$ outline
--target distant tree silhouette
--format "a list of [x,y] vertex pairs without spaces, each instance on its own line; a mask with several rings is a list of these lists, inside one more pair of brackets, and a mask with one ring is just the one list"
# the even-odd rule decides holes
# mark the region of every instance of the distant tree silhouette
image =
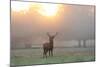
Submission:
[[86,40],[83,40],[83,46],[85,49],[86,45]]
[[78,40],[78,47],[82,47],[81,44],[81,40]]

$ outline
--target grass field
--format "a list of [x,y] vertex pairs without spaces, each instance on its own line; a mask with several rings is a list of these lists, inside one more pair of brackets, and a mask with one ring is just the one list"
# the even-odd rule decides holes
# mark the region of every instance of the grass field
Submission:
[[11,50],[11,65],[17,66],[22,65],[30,65],[45,64],[59,63],[63,63],[76,62],[81,62],[90,61],[94,61],[95,59],[95,49],[93,48],[54,48],[54,56],[53,57],[49,57],[46,59],[47,58],[43,58],[43,53],[42,55],[43,52],[41,48],[34,48],[30,49],[15,49]]

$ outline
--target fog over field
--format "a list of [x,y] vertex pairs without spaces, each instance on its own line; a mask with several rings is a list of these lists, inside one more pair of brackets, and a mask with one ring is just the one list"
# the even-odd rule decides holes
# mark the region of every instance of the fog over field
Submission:
[[48,36],[45,34],[48,32],[52,33],[50,34],[55,34],[55,32],[58,32],[58,34],[56,38],[55,39],[55,44],[53,45],[58,46],[74,46],[78,45],[79,42],[77,41],[82,40],[86,40],[86,43],[89,47],[89,45],[93,46],[94,45],[95,35],[94,37],[95,29],[95,17],[94,19],[95,14],[94,9],[95,11],[95,6],[90,6],[74,5],[69,5],[65,4],[67,5],[62,5],[62,9],[58,12],[58,17],[50,19],[51,18],[47,18],[39,15],[35,10],[36,9],[31,9],[34,7],[30,7],[28,11],[24,14],[20,12],[14,12],[12,9],[11,16],[11,45],[16,47],[16,46],[20,45],[19,46],[26,44],[32,44],[33,48],[35,46],[42,46],[43,43],[48,41]]
[[[84,62],[95,61],[95,6],[91,5],[76,5],[66,4],[42,3],[28,2],[18,1],[13,2],[15,1],[11,2],[11,42],[10,63],[11,67],[21,66],[26,65],[48,64],[67,63],[80,62]],[[50,43],[47,43],[48,42]]]

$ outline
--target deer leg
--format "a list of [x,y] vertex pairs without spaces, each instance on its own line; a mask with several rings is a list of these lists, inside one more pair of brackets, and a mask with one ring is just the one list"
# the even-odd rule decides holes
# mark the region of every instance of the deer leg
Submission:
[[45,56],[45,50],[44,48],[43,55],[43,59]]
[[53,48],[51,51],[51,56],[53,56]]
[[44,49],[43,56],[44,59],[46,56],[46,52],[47,54],[46,49]]
[[45,56],[47,59],[47,54],[48,50],[45,50]]
[[49,51],[49,57],[51,54],[49,49]]

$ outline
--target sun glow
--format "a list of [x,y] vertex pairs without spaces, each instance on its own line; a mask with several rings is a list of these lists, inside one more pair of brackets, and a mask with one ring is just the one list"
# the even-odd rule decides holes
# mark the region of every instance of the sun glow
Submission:
[[[13,11],[17,12],[21,12],[26,13],[32,5],[33,9],[37,11],[40,15],[45,16],[55,16],[56,15],[59,8],[59,5],[57,4],[43,3],[35,3],[31,2],[33,3],[26,2],[22,2],[12,1],[11,3],[11,7]],[[35,7],[35,8],[34,9],[34,7]]]
[[46,16],[55,16],[57,13],[59,6],[58,4],[53,4],[47,3],[43,3],[39,5],[39,7],[38,11],[41,15]]
[[20,11],[27,12],[29,10],[30,4],[31,3],[22,2],[12,1],[11,3],[11,7],[13,11],[20,12]]

